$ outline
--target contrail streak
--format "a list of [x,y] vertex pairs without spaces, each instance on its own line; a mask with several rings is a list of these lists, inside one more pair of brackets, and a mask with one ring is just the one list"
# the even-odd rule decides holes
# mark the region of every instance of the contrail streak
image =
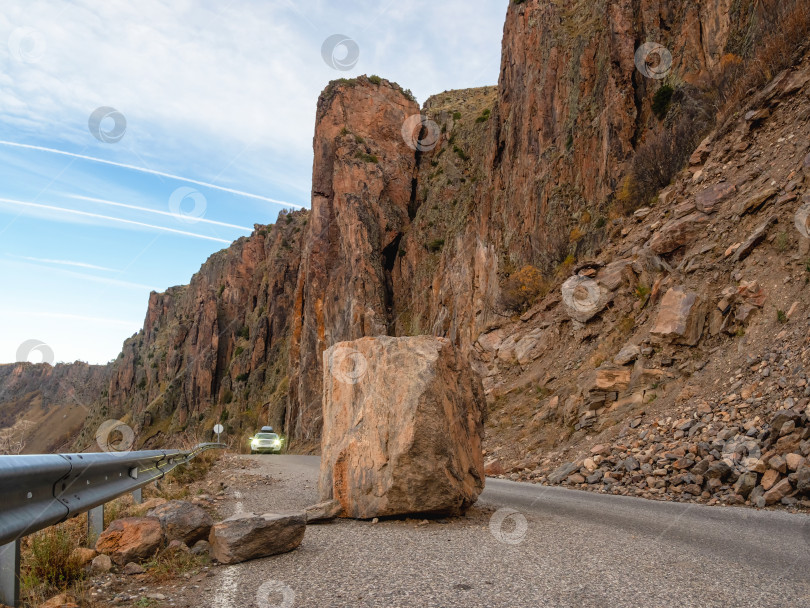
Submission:
[[[129,209],[176,218],[177,217],[174,213],[149,208],[101,199],[79,195],[66,195],[70,198],[106,205]],[[203,218],[192,218],[194,223],[204,223],[219,226],[237,229],[250,233],[253,229],[251,228]]]
[[130,327],[134,326],[137,327],[137,322],[106,318],[94,317],[64,313],[56,313],[41,311],[17,310],[0,310],[0,314],[6,315],[10,318],[22,316],[41,318],[63,319],[94,322]]
[[51,148],[0,140],[0,145],[46,152],[127,169],[189,183],[241,196],[255,199],[297,209],[305,209],[303,206],[242,191],[159,171],[84,155]]
[[12,257],[29,261],[49,264],[53,264],[76,267],[94,270],[108,271],[115,272],[115,269],[95,265],[86,263],[67,260],[53,259],[47,259],[25,256],[12,255]]
[[60,212],[132,225],[162,231],[223,243],[230,245],[231,241],[180,230],[114,217],[55,206],[26,202],[10,199],[0,198],[0,203],[6,203],[12,205],[41,209]]

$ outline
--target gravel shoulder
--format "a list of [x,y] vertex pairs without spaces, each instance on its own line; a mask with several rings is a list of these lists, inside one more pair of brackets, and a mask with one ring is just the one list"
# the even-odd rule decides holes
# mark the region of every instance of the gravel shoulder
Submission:
[[[295,606],[339,607],[350,606],[395,608],[416,606],[513,607],[631,607],[810,606],[810,518],[804,515],[656,502],[490,479],[485,495],[464,519],[392,520],[377,523],[341,520],[331,524],[308,527],[302,546],[293,553],[215,569],[199,590],[211,607],[291,608]],[[226,497],[220,509],[224,515],[240,510],[260,512],[296,511],[317,502],[317,456],[249,456],[254,463],[244,483],[224,471]]]

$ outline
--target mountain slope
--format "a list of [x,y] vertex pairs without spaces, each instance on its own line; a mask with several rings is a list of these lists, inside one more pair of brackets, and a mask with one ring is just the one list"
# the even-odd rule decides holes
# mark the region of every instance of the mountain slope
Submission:
[[[745,1],[605,2],[527,0],[510,3],[505,22],[501,73],[498,86],[436,94],[421,109],[401,86],[375,76],[331,82],[317,101],[312,211],[291,213],[210,258],[189,285],[151,295],[144,329],[131,339],[108,371],[108,392],[88,396],[91,414],[76,446],[86,448],[103,420],[117,417],[134,428],[139,445],[160,446],[182,433],[205,438],[218,419],[239,442],[258,425],[269,422],[290,436],[295,450],[317,449],[321,423],[322,352],[335,342],[371,334],[448,336],[483,376],[491,407],[487,448],[491,472],[609,491],[685,499],[750,501],[750,494],[733,487],[746,470],[705,477],[738,435],[770,458],[791,456],[792,465],[757,472],[754,486],[781,485],[788,503],[796,503],[808,437],[802,379],[789,361],[807,355],[798,323],[803,296],[803,257],[785,262],[787,252],[806,247],[806,237],[789,228],[802,196],[807,116],[807,66],[793,63],[805,52],[810,18],[800,2]],[[785,366],[784,376],[748,377],[774,365]],[[643,52],[650,40],[665,46],[655,54]],[[654,60],[665,78],[648,78]],[[775,340],[766,350],[751,339]]]

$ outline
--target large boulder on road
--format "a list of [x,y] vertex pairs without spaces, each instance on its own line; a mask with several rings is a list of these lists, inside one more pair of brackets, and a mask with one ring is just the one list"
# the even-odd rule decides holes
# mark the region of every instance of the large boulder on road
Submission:
[[447,339],[427,336],[414,337],[375,337],[337,344],[324,352],[324,378],[322,456],[319,486],[322,501],[334,499],[340,502],[344,516],[363,519],[410,514],[449,514],[462,512],[475,502],[483,489],[485,480],[482,447],[485,400],[481,381]]
[[211,556],[222,564],[232,564],[254,559],[288,552],[297,548],[303,540],[306,528],[306,515],[302,513],[289,515],[267,514],[262,515],[242,512],[212,526],[208,540],[211,546]]

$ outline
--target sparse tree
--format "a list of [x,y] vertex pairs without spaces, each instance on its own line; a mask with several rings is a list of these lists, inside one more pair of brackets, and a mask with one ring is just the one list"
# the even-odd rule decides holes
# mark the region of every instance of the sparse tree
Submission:
[[502,305],[509,310],[522,312],[528,309],[546,290],[546,283],[540,270],[534,266],[526,265],[509,277],[503,284],[501,298]]

